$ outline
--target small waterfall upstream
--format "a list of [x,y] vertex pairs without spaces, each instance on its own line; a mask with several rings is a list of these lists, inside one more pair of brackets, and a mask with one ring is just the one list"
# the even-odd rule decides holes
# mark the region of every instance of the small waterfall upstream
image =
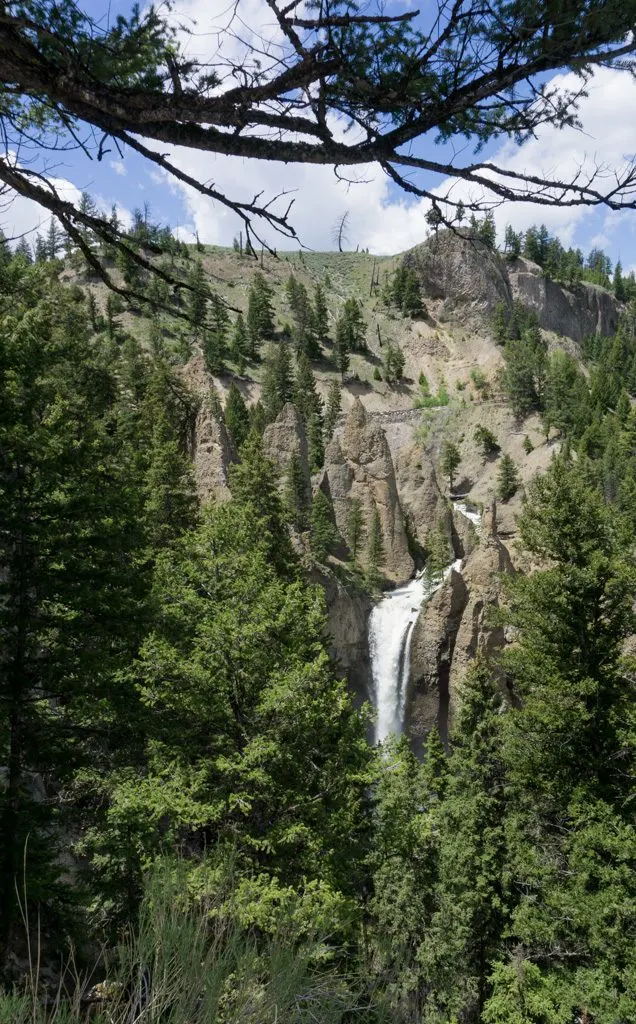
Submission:
[[[374,607],[369,618],[368,635],[373,687],[373,701],[376,709],[375,742],[381,742],[392,734],[400,734],[403,728],[410,667],[410,648],[413,629],[423,603],[436,592],[453,569],[459,571],[461,567],[461,558],[448,566],[443,575],[432,579],[423,572],[409,582],[385,595]],[[478,534],[481,526],[481,515],[469,506],[458,502],[453,507],[473,523]]]

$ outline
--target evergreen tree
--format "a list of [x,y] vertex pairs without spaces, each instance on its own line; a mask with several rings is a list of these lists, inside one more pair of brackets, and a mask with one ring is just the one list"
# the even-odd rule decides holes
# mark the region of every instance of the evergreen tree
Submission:
[[56,259],[59,251],[63,248],[64,242],[63,235],[60,229],[56,218],[52,216],[49,223],[46,241],[47,255],[49,259]]
[[331,440],[340,415],[341,407],[341,385],[337,379],[333,379],[330,385],[327,400],[327,406],[325,416],[325,439],[327,444]]
[[271,345],[266,359],[263,377],[262,394],[261,398],[267,421],[272,422],[278,415],[285,404],[293,400],[293,381],[290,350],[285,341],[275,345]]
[[257,270],[249,290],[248,297],[248,307],[246,320],[247,330],[250,345],[249,352],[249,358],[253,360],[257,358],[261,343],[265,340],[272,337],[274,333],[274,322],[272,301],[272,291],[263,274]]
[[340,320],[336,326],[336,334],[333,349],[333,359],[335,367],[343,378],[349,368],[350,362],[349,350],[347,347],[346,333]]
[[306,289],[303,283],[298,281],[292,274],[288,280],[286,287],[287,294],[294,320],[293,339],[299,354],[303,353],[310,359],[317,359],[320,355],[320,348],[315,331],[315,313],[313,309]]
[[512,579],[508,620],[515,628],[516,642],[505,655],[505,671],[519,699],[504,718],[502,752],[508,779],[509,821],[507,832],[513,913],[506,932],[510,958],[500,958],[493,968],[493,995],[484,1012],[484,1020],[529,1019],[527,1006],[541,1006],[544,1019],[630,1020],[636,1010],[633,989],[627,982],[634,967],[634,947],[627,937],[634,925],[636,898],[633,875],[624,868],[635,847],[626,797],[633,771],[633,751],[626,730],[632,696],[624,674],[621,645],[633,629],[634,572],[622,549],[621,535],[613,510],[589,487],[584,469],[560,454],[545,475],[532,483],[519,526],[524,547],[546,569]]
[[230,466],[230,488],[233,498],[238,502],[252,507],[262,533],[261,542],[265,546],[272,565],[281,577],[296,576],[297,563],[285,524],[283,507],[276,483],[278,474],[274,463],[265,456],[261,436],[253,430],[242,446],[240,463]]
[[298,452],[294,451],[290,456],[287,467],[283,496],[283,502],[288,521],[300,531],[307,528],[309,515],[310,497],[308,485]]
[[457,445],[446,440],[442,446],[440,468],[443,475],[447,477],[449,482],[449,492],[453,490],[454,475],[461,462],[461,454]]
[[[328,919],[358,891],[352,861],[360,863],[368,829],[365,819],[371,753],[365,740],[363,720],[354,711],[344,683],[337,680],[324,647],[324,598],[319,590],[279,572],[271,557],[269,528],[262,516],[261,483],[255,493],[208,509],[201,527],[185,539],[179,550],[166,552],[156,569],[155,590],[159,611],[154,630],[143,645],[137,669],[137,684],[146,712],[148,768],[121,778],[109,810],[110,834],[126,833],[125,872],[138,877],[144,861],[166,849],[189,849],[183,867],[200,896],[217,893],[219,858],[232,857],[238,883],[231,898],[249,909],[250,919],[269,928],[276,927],[278,901],[292,901],[310,886],[314,917]],[[243,450],[242,484],[246,483],[247,443]]]
[[144,515],[150,549],[157,553],[172,544],[187,530],[192,528],[196,521],[197,502],[191,465],[184,455],[167,409],[161,408],[155,419],[149,456],[149,462],[144,481],[144,494],[145,500]]
[[311,368],[309,358],[304,351],[300,351],[297,356],[295,381],[293,387],[293,401],[307,425],[312,416],[316,415],[321,419],[322,411],[322,402],[316,390],[316,380]]
[[522,241],[522,235],[514,231],[514,229],[509,225],[507,225],[505,231],[505,252],[508,260],[513,261],[521,255]]
[[250,416],[248,408],[242,395],[237,386],[232,382],[229,389],[224,412],[224,422],[231,435],[238,450],[250,434],[251,427]]
[[[43,944],[56,941],[69,928],[73,907],[60,850],[95,811],[89,776],[95,769],[103,774],[130,755],[137,702],[122,673],[134,653],[145,616],[145,589],[136,554],[143,546],[140,484],[131,451],[112,428],[117,381],[93,350],[86,331],[84,309],[53,281],[28,268],[18,291],[0,297],[3,343],[0,358],[0,564],[0,637],[3,654],[0,672],[0,762],[7,767],[0,795],[0,969],[4,969],[14,946],[24,950],[19,892],[27,892],[30,906],[37,906]],[[79,809],[70,797],[80,778],[83,795]],[[37,288],[31,299],[30,283]]]
[[520,481],[516,466],[510,455],[507,452],[502,458],[499,466],[498,479],[498,495],[501,500],[505,502],[512,498],[518,489]]
[[209,294],[209,289],[204,269],[202,264],[197,258],[188,271],[187,280],[189,287],[187,294],[187,312],[196,338],[201,336],[206,323]]
[[384,564],[385,556],[380,516],[376,505],[374,504],[370,522],[367,542],[366,575],[371,589],[377,589],[380,585],[382,578],[380,567]]
[[398,382],[402,379],[405,363],[405,357],[403,351],[399,346],[388,343],[385,349],[384,356],[384,378],[388,384],[393,384]]
[[619,259],[615,266],[612,285],[615,298],[619,301],[625,301],[626,297],[626,289],[622,274],[622,265]]
[[224,361],[227,351],[226,339],[229,317],[224,303],[218,295],[214,294],[209,297],[209,319],[208,326],[203,333],[202,347],[206,369],[210,374],[219,375],[224,372]]
[[343,353],[360,352],[366,351],[366,324],[363,318],[360,304],[356,298],[350,298],[345,301],[343,309],[336,324],[336,344]]
[[312,498],[310,521],[310,543],[312,551],[319,562],[325,562],[328,555],[337,544],[339,537],[335,521],[333,504],[329,496],[319,487]]
[[229,352],[231,359],[235,362],[239,374],[244,373],[246,361],[249,355],[250,347],[249,339],[243,315],[239,310],[232,333]]
[[36,236],[35,245],[35,259],[36,263],[46,262],[49,257],[49,252],[46,239],[38,233]]
[[424,315],[424,307],[422,301],[420,285],[416,272],[412,269],[408,269],[406,275],[402,292],[401,305],[401,309],[405,316],[415,319]]
[[319,342],[326,340],[329,334],[329,325],[328,310],[323,286],[319,283],[317,283],[314,290],[313,315],[313,323],[315,335]]
[[308,455],[311,472],[314,473],[321,469],[324,464],[323,426],[321,416],[317,413],[313,413],[310,418],[307,427]]
[[356,560],[360,546],[364,531],[364,515],[360,499],[354,498],[349,500],[348,505],[346,524],[346,540],[353,559]]
[[375,831],[371,857],[373,877],[373,895],[371,901],[371,927],[368,939],[373,970],[382,980],[389,1006],[388,1020],[423,1021],[427,985],[420,958],[420,947],[433,910],[433,897],[437,867],[437,835],[434,806],[438,798],[428,788],[426,765],[419,764],[405,737],[389,740],[384,744],[376,795]]
[[444,795],[436,820],[439,837],[438,878],[435,890],[435,909],[424,935],[419,957],[427,983],[426,1004],[432,1018],[436,1013],[441,1019],[478,1021],[491,991],[490,977],[492,960],[499,954],[502,936],[508,919],[507,889],[506,808],[505,794],[506,776],[502,755],[502,730],[501,701],[488,668],[478,660],[470,669],[458,695],[457,721],[452,734],[452,753],[448,763]]
[[33,255],[28,242],[25,236],[23,236],[19,239],[15,249],[15,256],[19,257],[27,265],[33,263]]
[[473,434],[475,442],[479,447],[482,457],[486,458],[490,455],[494,454],[501,449],[494,434],[490,429],[480,424],[475,429]]

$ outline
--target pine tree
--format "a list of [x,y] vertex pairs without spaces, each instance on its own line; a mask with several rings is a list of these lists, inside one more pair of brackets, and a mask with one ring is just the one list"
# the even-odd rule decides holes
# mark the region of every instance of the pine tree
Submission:
[[300,351],[297,356],[295,381],[293,388],[293,401],[307,425],[313,416],[315,415],[321,418],[322,412],[322,402],[316,390],[316,380],[310,365],[309,357],[304,351]]
[[324,464],[323,426],[321,416],[317,413],[313,413],[310,417],[307,428],[308,455],[311,472],[314,473],[321,469]]
[[284,341],[276,345],[271,345],[266,359],[263,378],[262,394],[261,398],[266,417],[268,422],[273,422],[281,411],[284,405],[293,400],[293,382],[290,351],[288,345]]
[[449,441],[445,441],[442,447],[440,467],[442,473],[448,478],[449,484],[449,491],[452,492],[453,488],[454,475],[461,462],[461,454],[457,445]]
[[285,524],[283,507],[276,483],[278,474],[274,463],[265,456],[261,437],[253,430],[242,446],[240,463],[230,466],[230,488],[233,498],[238,502],[252,507],[262,532],[261,543],[265,545],[270,562],[278,574],[285,577],[296,576],[297,560],[293,551]]
[[401,305],[401,309],[404,315],[415,319],[423,316],[424,312],[419,281],[415,270],[408,269],[406,275],[402,292]]
[[298,452],[295,451],[291,453],[287,467],[283,496],[283,502],[288,520],[294,526],[301,531],[307,528],[309,515],[310,498],[308,486]]
[[480,424],[475,428],[473,436],[476,443],[480,450],[482,457],[487,458],[489,455],[494,454],[501,449],[494,434],[490,429]]
[[333,504],[330,497],[319,487],[312,498],[310,521],[310,541],[311,549],[318,562],[325,562],[328,555],[336,545],[339,539],[334,513]]
[[192,468],[182,450],[168,412],[164,407],[155,417],[149,456],[149,464],[145,476],[143,488],[145,500],[144,513],[148,539],[151,550],[157,553],[172,544],[186,531],[195,525],[197,505]]
[[47,233],[46,243],[47,255],[49,259],[56,259],[58,253],[63,247],[64,242],[62,233],[58,225],[56,218],[52,216],[49,223],[49,227]]
[[230,345],[230,357],[235,362],[239,374],[244,373],[246,361],[249,355],[249,341],[246,324],[242,314],[239,310],[232,333]]
[[251,427],[249,410],[241,393],[233,381],[230,386],[224,412],[224,422],[232,437],[237,449],[242,445],[249,435]]
[[45,238],[38,233],[36,236],[35,245],[35,262],[37,263],[46,262],[49,257],[48,247]]
[[360,352],[366,351],[366,324],[363,318],[360,304],[356,298],[350,298],[345,301],[342,312],[338,319],[336,326],[336,342],[339,348],[343,353]]
[[[136,663],[137,684],[144,705],[149,757],[145,769],[121,774],[109,811],[110,842],[125,834],[117,850],[131,876],[140,875],[144,862],[165,850],[187,847],[189,856],[181,861],[185,885],[209,893],[218,885],[219,854],[232,850],[233,869],[251,916],[267,930],[278,927],[271,913],[282,897],[310,916],[300,929],[313,928],[313,920],[344,920],[344,907],[357,893],[358,871],[369,832],[365,818],[372,754],[366,742],[363,719],[354,712],[344,683],[335,675],[325,648],[324,600],[320,591],[280,571],[271,557],[271,536],[262,515],[262,485],[269,473],[246,471],[253,455],[247,443],[233,484],[240,482],[241,498],[209,508],[199,529],[186,537],[179,550],[168,551],[156,569],[154,588],[160,613]],[[311,887],[311,901],[302,895]]]
[[329,332],[329,325],[328,310],[323,286],[317,282],[314,292],[313,313],[313,324],[315,335],[319,342],[324,341],[328,338]]
[[224,361],[227,351],[226,339],[229,317],[224,303],[218,295],[212,294],[209,300],[209,311],[208,326],[203,333],[202,347],[206,368],[212,375],[221,375],[224,371]]
[[337,321],[336,332],[332,355],[335,367],[343,378],[346,372],[349,368],[350,363],[349,350],[347,346],[346,330],[341,321]]
[[360,499],[354,498],[349,500],[347,513],[346,526],[346,540],[353,559],[356,560],[364,532],[364,516],[362,506]]
[[327,406],[325,416],[325,440],[328,444],[333,435],[334,431],[339,419],[341,408],[341,385],[337,379],[333,379],[330,385],[327,398]]
[[199,260],[195,260],[188,273],[187,280],[189,287],[187,294],[187,312],[196,337],[201,337],[206,322],[209,294],[207,280],[203,266]]
[[515,644],[504,654],[504,670],[518,700],[503,719],[502,757],[507,769],[509,867],[513,908],[505,945],[512,955],[496,961],[493,972],[494,991],[483,1020],[524,1019],[524,1000],[531,999],[555,1020],[566,999],[568,1019],[630,1020],[636,1011],[635,995],[625,983],[634,965],[633,944],[626,938],[633,924],[636,894],[631,873],[625,873],[626,858],[633,856],[633,823],[626,799],[634,769],[634,755],[626,729],[632,697],[625,675],[621,651],[627,635],[633,632],[634,570],[627,560],[615,511],[587,483],[585,469],[563,454],[554,459],[547,473],[533,482],[518,526],[525,550],[545,569],[511,579],[507,621],[515,628]]
[[514,495],[518,489],[520,482],[517,468],[510,455],[507,452],[502,458],[499,466],[498,479],[498,496],[504,502],[510,500]]
[[25,236],[22,236],[18,241],[15,248],[15,255],[23,260],[25,264],[30,265],[33,261],[33,255],[28,242]]
[[405,363],[405,358],[403,350],[397,345],[393,345],[388,343],[385,350],[384,357],[384,378],[390,385],[398,382],[402,379]]
[[492,960],[498,955],[507,918],[506,774],[502,756],[502,730],[501,701],[487,666],[478,660],[470,669],[458,695],[458,714],[452,737],[452,753],[446,769],[443,798],[436,823],[439,834],[438,877],[435,893],[435,910],[424,934],[419,956],[427,982],[427,1004],[444,1019],[480,1020],[484,1005],[491,993],[490,977]]
[[272,300],[272,291],[263,274],[257,270],[248,294],[248,308],[246,320],[247,330],[250,345],[249,358],[253,360],[257,358],[261,343],[265,340],[272,337],[274,333],[274,325]]
[[[129,756],[138,699],[124,676],[144,627],[146,590],[137,555],[143,546],[140,482],[132,452],[113,428],[117,379],[97,356],[87,332],[85,310],[49,278],[43,299],[22,288],[12,296],[12,315],[4,327],[0,379],[0,564],[0,640],[3,654],[0,675],[0,760],[6,772],[0,792],[0,969],[4,969],[14,944],[24,949],[18,892],[26,891],[37,911],[44,946],[67,932],[73,912],[60,849],[93,812],[89,773],[97,768],[103,774]],[[81,809],[69,798],[81,777],[84,797]]]
[[374,504],[370,522],[367,542],[366,573],[367,580],[371,589],[376,589],[381,585],[382,575],[379,568],[384,564],[385,556],[380,516],[376,505]]

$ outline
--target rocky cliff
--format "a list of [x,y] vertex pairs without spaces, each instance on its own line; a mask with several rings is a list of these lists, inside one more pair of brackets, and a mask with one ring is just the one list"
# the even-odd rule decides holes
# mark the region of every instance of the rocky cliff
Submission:
[[263,437],[263,448],[265,453],[280,469],[282,486],[292,454],[297,454],[308,487],[310,482],[310,472],[307,441],[305,428],[303,420],[297,408],[292,403],[287,403],[283,408],[275,421],[266,427]]
[[461,323],[485,324],[498,304],[503,303],[510,308],[515,299],[534,310],[543,329],[579,342],[590,334],[612,335],[616,329],[622,306],[609,291],[595,285],[582,283],[569,290],[547,278],[539,266],[523,258],[510,262],[479,241],[448,231],[442,231],[405,255],[404,262],[418,273],[424,295],[432,299],[445,300],[442,312],[444,319],[451,318]]
[[392,458],[384,432],[367,414],[360,400],[356,399],[347,417],[342,434],[331,441],[325,454],[324,474],[333,502],[337,526],[344,537],[347,533],[347,523],[352,500],[357,499],[361,502],[367,529],[375,506],[379,513],[384,553],[383,569],[388,577],[396,581],[404,581],[413,574],[414,564],[409,552],[403,514],[399,497]]
[[499,604],[502,576],[514,572],[508,550],[498,537],[496,505],[485,515],[479,542],[467,556],[460,572],[452,571],[441,588],[423,608],[415,625],[411,646],[410,688],[405,721],[405,728],[417,753],[421,751],[423,741],[433,725],[437,725],[443,740],[447,739],[457,705],[461,682],[471,662],[479,651],[489,656],[502,648],[505,641],[503,628],[492,621],[492,612]]

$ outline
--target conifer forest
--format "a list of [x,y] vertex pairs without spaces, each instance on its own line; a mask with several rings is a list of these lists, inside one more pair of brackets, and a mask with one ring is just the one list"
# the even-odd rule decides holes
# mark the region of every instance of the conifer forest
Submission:
[[[527,175],[481,160],[481,146],[576,126],[580,97],[598,69],[634,75],[636,2],[439,2],[427,15],[405,5],[263,1],[277,43],[242,52],[238,7],[209,64],[191,56],[169,9],[132,7],[104,22],[71,0],[25,0],[0,7],[0,1024],[634,1024],[636,1020],[636,561],[636,265],[593,238],[587,250],[542,222],[543,208],[584,205],[624,218],[634,209],[635,167],[625,164],[609,179]],[[259,191],[258,162],[357,169],[376,164],[396,188],[427,203],[419,244],[387,257],[356,243],[346,213],[335,221],[332,252],[305,245],[290,206]],[[49,157],[72,151],[81,161],[130,152],[147,162],[167,193],[180,182],[233,217],[237,233],[227,246],[184,236],[159,207],[133,208],[62,186]],[[254,194],[249,201],[184,171],[170,147],[254,163]],[[492,189],[481,199],[444,197],[417,171]],[[12,231],[15,201],[40,210],[35,229]],[[538,203],[536,222],[521,229],[513,211],[518,201]],[[581,91],[559,93],[546,75],[578,75]],[[477,147],[473,163],[446,155],[457,140]]]

